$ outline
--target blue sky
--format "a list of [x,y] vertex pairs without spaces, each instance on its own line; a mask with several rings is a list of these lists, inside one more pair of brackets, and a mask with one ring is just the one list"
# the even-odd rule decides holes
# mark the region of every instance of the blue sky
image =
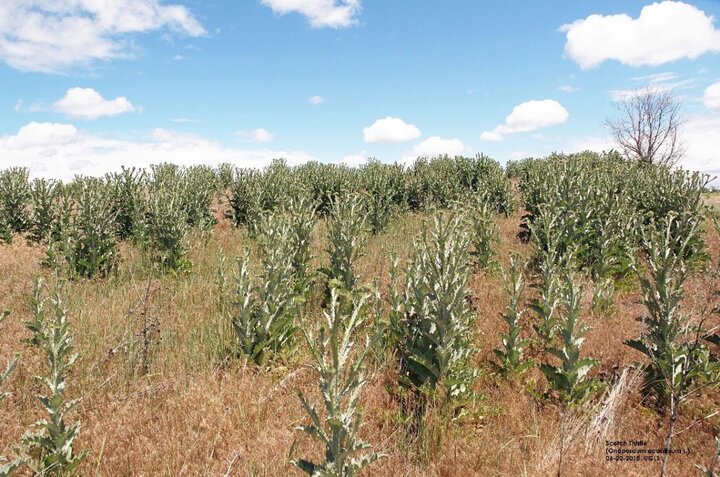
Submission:
[[356,164],[371,156],[386,162],[411,160],[418,155],[484,153],[500,161],[558,151],[607,148],[611,145],[601,123],[614,114],[614,100],[648,85],[673,89],[684,101],[685,124],[683,134],[688,150],[683,166],[720,174],[720,80],[720,2],[546,1],[500,2],[472,0],[437,1],[383,0],[6,0],[0,8],[0,166],[29,165],[34,174],[67,178],[76,173],[98,174],[127,165],[145,166],[166,160],[182,164],[232,162],[241,166],[263,166],[273,157],[286,157],[292,164],[310,160]]

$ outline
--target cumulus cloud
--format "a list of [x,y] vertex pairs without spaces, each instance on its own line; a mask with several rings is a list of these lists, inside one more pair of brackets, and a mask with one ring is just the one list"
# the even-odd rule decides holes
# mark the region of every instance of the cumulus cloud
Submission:
[[360,0],[261,0],[262,4],[271,8],[275,14],[281,15],[292,13],[299,13],[306,17],[312,27],[317,28],[329,27],[334,28],[339,28],[348,27],[356,23],[356,17],[360,12],[362,5]]
[[512,111],[506,118],[505,123],[496,127],[490,131],[484,131],[481,135],[481,139],[491,141],[502,141],[506,135],[521,132],[527,132],[564,123],[570,117],[568,112],[558,101],[547,99],[545,100],[533,100],[522,103],[514,107]]
[[38,148],[54,146],[60,146],[68,144],[75,140],[78,135],[78,131],[73,125],[57,123],[42,123],[32,122],[20,128],[17,134],[3,139],[1,143],[8,149],[17,150],[31,148]]
[[[720,161],[718,161],[718,151],[720,151],[720,115],[700,116],[690,117],[681,125],[680,134],[687,149],[685,155],[677,165],[686,169],[704,172],[713,176],[720,176]],[[716,178],[713,185],[720,186],[719,182]]]
[[234,134],[241,139],[251,142],[262,143],[267,143],[272,141],[274,137],[272,133],[267,130],[263,128],[258,128],[253,130],[247,131],[239,131]]
[[326,101],[324,97],[317,95],[310,97],[309,100],[310,104],[315,105],[313,106],[318,105],[323,103]]
[[696,7],[679,1],[664,1],[643,7],[638,18],[633,18],[626,14],[610,15],[606,16],[595,14],[562,26],[559,30],[566,33],[565,55],[579,64],[582,69],[589,69],[597,66],[607,60],[615,60],[630,66],[658,65],[684,58],[694,59],[708,52],[720,52],[720,31],[714,27],[714,18]]
[[430,158],[445,155],[451,156],[469,154],[469,148],[459,139],[449,139],[433,136],[417,144],[413,147],[412,151],[402,156],[402,162],[408,165],[413,163],[417,158],[421,157]]
[[[712,111],[720,113],[720,81],[719,81],[707,87],[704,92],[703,99],[705,106]],[[720,135],[720,129],[715,133]]]
[[200,136],[164,129],[155,129],[148,137],[139,137],[132,140],[122,140],[81,131],[71,124],[47,123],[33,123],[21,127],[17,134],[0,136],[0,170],[14,165],[29,167],[32,175],[69,180],[76,174],[97,175],[119,170],[121,165],[147,168],[152,164],[169,162],[185,166],[199,164],[214,166],[224,162],[244,167],[265,167],[275,158],[285,158],[289,164],[298,164],[317,159],[310,154],[300,151],[228,148]]
[[368,161],[368,155],[367,151],[363,150],[363,151],[355,154],[351,154],[343,157],[340,161],[336,161],[337,164],[342,164],[346,165],[350,167],[358,167],[364,164]]
[[386,143],[403,142],[418,138],[421,134],[420,130],[415,126],[407,123],[400,118],[388,116],[377,120],[370,126],[363,128],[364,141],[367,143]]
[[17,70],[56,73],[75,67],[87,65],[96,60],[106,60],[129,57],[128,47],[132,44],[128,35],[135,33],[144,33],[160,29],[168,29],[192,36],[200,36],[207,33],[186,7],[174,4],[164,5],[158,0],[3,0],[0,4],[0,59]]
[[98,92],[91,88],[72,88],[67,91],[65,96],[54,103],[53,108],[56,111],[67,115],[71,117],[89,120],[98,118],[104,116],[113,116],[128,112],[140,110],[124,97],[118,97],[112,100],[105,100]]

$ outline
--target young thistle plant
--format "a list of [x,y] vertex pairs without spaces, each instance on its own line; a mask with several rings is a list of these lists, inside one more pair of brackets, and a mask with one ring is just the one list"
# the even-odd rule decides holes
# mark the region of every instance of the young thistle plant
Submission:
[[432,228],[426,222],[415,242],[414,252],[407,269],[405,288],[402,294],[394,292],[390,295],[393,300],[391,321],[400,362],[400,384],[414,392],[418,414],[423,414],[429,397],[436,397],[437,388],[442,388],[441,403],[455,409],[460,409],[470,395],[475,372],[469,367],[471,325],[474,315],[465,298],[469,292],[467,285],[471,271],[471,264],[468,252],[470,237],[465,218],[461,213],[446,217],[439,213],[433,217]]
[[475,266],[481,269],[490,269],[495,263],[493,259],[494,253],[493,249],[499,240],[498,231],[493,219],[493,214],[494,210],[487,195],[483,194],[474,194],[470,199],[470,206],[467,213],[471,235],[471,255]]
[[546,363],[540,365],[541,371],[545,374],[550,388],[559,393],[561,398],[564,403],[572,404],[581,403],[595,391],[599,388],[600,384],[596,379],[588,379],[587,374],[598,362],[593,359],[580,357],[584,336],[589,329],[581,322],[582,304],[582,287],[577,284],[570,272],[565,270],[559,292],[559,304],[562,312],[557,321],[558,344],[547,346],[545,351],[559,360],[561,365],[557,366]]
[[[672,216],[665,222],[644,232],[643,243],[646,254],[647,272],[642,272],[637,262],[633,263],[633,268],[640,279],[645,305],[649,315],[643,318],[648,330],[637,339],[626,341],[627,345],[647,356],[651,362],[644,366],[645,376],[645,391],[656,396],[660,409],[670,408],[671,413],[675,413],[681,404],[698,384],[717,382],[720,378],[720,369],[710,356],[709,351],[701,338],[709,338],[711,342],[713,337],[700,326],[692,326],[687,316],[680,311],[680,304],[684,295],[684,284],[689,272],[686,260],[687,250],[700,232],[700,219],[687,213],[676,217]],[[683,230],[683,235],[679,234],[676,230]]]
[[[68,376],[78,357],[72,350],[72,340],[62,299],[60,285],[49,298],[42,298],[42,283],[39,278],[35,284],[31,306],[34,319],[25,325],[33,334],[30,344],[36,347],[45,354],[48,367],[46,375],[34,377],[47,391],[38,396],[49,418],[38,420],[34,425],[36,432],[30,431],[23,436],[22,443],[29,459],[28,464],[36,474],[49,476],[72,474],[86,455],[86,450],[76,454],[73,449],[74,442],[80,432],[81,423],[67,424],[66,419],[69,412],[78,404],[79,400],[68,401],[65,396]],[[50,307],[48,318],[46,305],[49,300]]]
[[[720,343],[720,337],[703,329],[704,316],[698,326],[693,326],[679,308],[684,294],[684,284],[689,272],[686,260],[692,260],[692,254],[688,251],[696,246],[700,232],[701,218],[691,212],[686,212],[677,216],[672,215],[664,222],[643,231],[643,243],[646,254],[647,272],[641,272],[636,262],[632,266],[639,277],[643,293],[643,300],[649,315],[643,318],[647,328],[644,334],[637,339],[626,341],[627,345],[647,356],[650,362],[643,366],[645,377],[645,393],[655,395],[660,410],[669,410],[670,419],[664,448],[670,448],[674,435],[674,427],[682,404],[699,386],[716,386],[720,381],[720,364],[710,356],[710,352],[704,341]],[[665,454],[659,475],[664,476],[669,454]]]
[[238,273],[236,277],[235,297],[231,313],[232,326],[238,341],[239,350],[259,365],[264,365],[272,354],[277,353],[291,344],[296,328],[294,321],[309,290],[299,290],[294,264],[298,247],[294,240],[293,231],[290,221],[287,217],[279,214],[270,214],[262,219],[259,229],[259,239],[263,253],[262,264],[262,274],[258,282],[251,280],[249,272],[249,257],[247,253],[242,259],[238,259]]
[[153,262],[157,264],[161,270],[176,273],[188,270],[192,267],[192,263],[187,256],[189,252],[188,237],[190,229],[188,213],[183,206],[183,187],[179,179],[170,177],[154,185],[149,190],[149,202],[146,216],[142,223],[138,225],[138,233],[142,238],[141,242],[147,246]]
[[[557,311],[559,304],[559,298],[558,294],[559,284],[557,273],[560,261],[559,240],[559,234],[557,230],[557,218],[547,209],[543,209],[534,222],[530,224],[531,236],[537,248],[536,262],[539,273],[539,281],[533,286],[537,289],[539,296],[531,302],[531,308],[541,320],[532,326],[545,345],[553,341],[556,329]],[[565,261],[570,261],[571,257],[567,257]]]
[[510,265],[509,272],[503,272],[505,283],[505,292],[509,298],[509,302],[502,316],[508,328],[507,333],[501,333],[502,348],[495,349],[494,352],[499,362],[498,369],[503,375],[519,375],[534,365],[533,361],[524,359],[524,353],[532,340],[519,338],[522,331],[522,321],[526,310],[522,309],[522,298],[525,287],[523,272],[525,265],[518,263],[518,257],[513,254],[510,258]]
[[330,302],[328,310],[323,312],[323,322],[315,332],[304,330],[305,338],[314,362],[311,367],[319,377],[318,385],[322,396],[323,410],[319,412],[303,393],[299,393],[300,403],[312,422],[298,428],[322,444],[325,451],[324,462],[316,463],[303,458],[291,462],[309,475],[320,477],[352,477],[358,475],[368,466],[384,455],[367,451],[371,446],[359,438],[358,433],[363,423],[358,406],[360,394],[367,381],[365,362],[373,342],[368,338],[357,347],[358,334],[365,323],[366,303],[370,295],[366,293],[358,294],[332,287],[330,293]]
[[[7,364],[6,370],[0,373],[0,402],[10,394],[6,392],[2,392],[2,386],[14,369],[16,367],[18,359],[15,358]],[[3,311],[0,315],[0,325],[6,319],[9,314],[9,311]]]
[[333,201],[328,222],[328,233],[330,244],[328,251],[330,258],[330,267],[324,270],[329,282],[336,280],[340,282],[343,289],[350,291],[354,290],[359,279],[355,270],[358,259],[363,255],[367,242],[368,232],[366,211],[361,197],[356,194],[350,194],[345,196],[337,198]]
[[286,213],[290,228],[290,242],[292,250],[292,264],[294,276],[298,293],[305,293],[310,286],[313,278],[309,265],[313,257],[311,248],[312,232],[316,222],[316,212],[319,202],[310,199],[306,193],[290,198]]

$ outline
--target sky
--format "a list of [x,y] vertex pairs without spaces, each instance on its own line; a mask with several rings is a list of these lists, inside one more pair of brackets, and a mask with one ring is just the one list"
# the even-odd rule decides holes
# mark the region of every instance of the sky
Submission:
[[684,104],[681,136],[688,150],[680,166],[720,176],[720,1],[664,2],[544,0],[504,2],[477,0],[1,0],[0,17],[0,167],[28,166],[32,175],[68,179],[76,174],[97,175],[127,166],[145,167],[162,162],[215,165],[226,161],[242,167],[261,167],[278,157],[296,165],[310,160],[358,165],[373,157],[387,163],[413,161],[417,156],[485,154],[501,162],[556,152],[609,149],[613,145],[602,123],[616,115],[617,101],[646,86],[672,90]]

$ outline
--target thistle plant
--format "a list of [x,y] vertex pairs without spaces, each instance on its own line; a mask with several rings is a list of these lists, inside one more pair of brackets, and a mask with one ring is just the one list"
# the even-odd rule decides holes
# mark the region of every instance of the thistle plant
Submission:
[[471,236],[471,255],[475,266],[481,269],[488,269],[494,264],[493,257],[494,253],[493,248],[499,240],[497,228],[493,220],[493,209],[487,197],[476,193],[470,200],[469,210],[467,214],[469,221]]
[[330,258],[330,267],[324,271],[329,281],[336,280],[341,283],[344,290],[351,291],[355,288],[359,278],[356,273],[356,263],[363,254],[367,243],[367,232],[368,232],[366,211],[360,196],[353,194],[338,198],[333,201],[328,220],[328,233],[330,245],[328,251]]
[[249,257],[247,253],[242,259],[237,259],[238,271],[235,282],[235,299],[232,304],[231,317],[232,326],[236,337],[239,351],[246,355],[258,365],[264,365],[272,354],[276,354],[291,344],[296,327],[294,322],[302,303],[302,297],[297,289],[293,264],[294,254],[291,246],[291,230],[288,222],[277,215],[271,215],[263,220],[261,227],[263,234],[261,245],[263,249],[262,272],[258,280],[252,281],[249,271]]
[[292,250],[292,265],[297,288],[300,293],[309,287],[311,278],[310,263],[312,256],[311,245],[312,233],[316,220],[316,214],[317,202],[312,200],[305,193],[290,199],[287,211],[287,217],[290,227],[290,243]]
[[34,242],[40,243],[51,240],[51,232],[55,221],[56,213],[55,206],[61,185],[53,180],[35,179],[32,183],[30,198],[31,206],[31,210],[29,218],[29,239]]
[[212,201],[218,186],[217,181],[217,177],[214,170],[207,166],[193,166],[183,171],[180,188],[182,207],[186,212],[189,226],[197,228],[203,231],[207,231],[211,230],[216,221],[211,208]]
[[134,236],[137,227],[145,211],[145,201],[143,196],[144,192],[145,171],[134,168],[127,168],[123,167],[120,173],[116,173],[108,177],[112,188],[113,200],[113,209],[115,213],[117,228],[117,234],[120,239],[127,239]]
[[103,277],[115,270],[119,259],[115,217],[112,207],[112,197],[105,182],[94,178],[76,179],[72,189],[67,190],[63,199],[61,216],[57,223],[58,231],[51,230],[52,242],[48,248],[48,263],[64,263],[71,278],[92,278],[98,276]]
[[[48,372],[44,375],[35,377],[36,381],[47,390],[38,396],[48,417],[37,421],[34,425],[34,431],[27,432],[22,440],[28,458],[27,465],[38,475],[63,475],[72,474],[87,454],[85,450],[77,454],[72,447],[80,431],[81,423],[67,424],[66,419],[69,412],[78,404],[79,400],[66,400],[66,390],[68,376],[79,355],[72,351],[72,337],[70,333],[60,287],[48,298],[42,297],[42,282],[38,279],[35,284],[31,306],[34,320],[26,323],[27,328],[34,334],[30,343],[46,355]],[[45,308],[49,301],[50,309]]]
[[[16,357],[7,364],[5,371],[0,372],[0,402],[10,394],[2,391],[2,387],[4,383],[13,371],[17,364],[18,360]],[[0,315],[0,325],[6,319],[9,314],[9,311],[3,311]]]
[[26,231],[28,226],[28,207],[30,199],[30,188],[28,180],[29,172],[27,168],[13,167],[0,172],[0,215],[7,229],[10,234],[20,234]]
[[519,265],[517,255],[511,255],[509,272],[503,272],[505,283],[505,291],[509,298],[509,302],[502,316],[508,328],[507,333],[501,333],[502,348],[493,350],[499,362],[498,368],[503,375],[517,375],[522,373],[533,365],[533,361],[524,358],[524,352],[532,340],[519,338],[522,331],[522,321],[526,310],[522,309],[522,298],[525,287],[523,276],[524,265]]
[[229,198],[229,202],[231,209],[231,218],[236,226],[247,226],[249,234],[254,236],[255,228],[263,212],[261,180],[262,176],[258,171],[250,169],[240,169],[235,172],[234,178],[230,186]]
[[557,366],[546,363],[540,365],[541,371],[545,374],[550,388],[559,393],[561,399],[564,403],[571,404],[581,403],[599,388],[599,382],[595,379],[588,379],[587,374],[598,362],[592,358],[580,358],[581,349],[588,329],[581,321],[582,305],[581,307],[582,289],[575,281],[570,272],[565,271],[559,291],[559,298],[560,315],[557,321],[558,344],[546,347],[545,351],[559,360],[561,365]]
[[[713,360],[703,338],[711,342],[718,337],[703,329],[704,316],[699,325],[694,326],[679,308],[684,294],[684,283],[689,273],[686,261],[688,247],[692,247],[700,230],[700,218],[689,214],[683,214],[676,217],[671,215],[668,220],[644,232],[643,243],[646,254],[647,272],[642,272],[636,262],[633,267],[639,277],[643,293],[643,301],[649,314],[643,319],[647,328],[643,335],[636,339],[627,341],[627,345],[645,355],[650,361],[643,366],[645,377],[645,393],[655,396],[658,407],[662,410],[669,410],[669,423],[665,447],[670,448],[674,433],[674,426],[682,404],[700,387],[717,385],[720,381],[720,367],[717,361]],[[667,453],[661,468],[661,476],[666,471]]]
[[[303,393],[299,393],[300,402],[312,423],[297,427],[322,444],[325,451],[324,462],[317,463],[304,459],[293,460],[293,464],[309,475],[327,477],[350,477],[358,475],[367,467],[384,455],[367,451],[371,446],[359,438],[358,433],[363,425],[358,405],[361,391],[367,381],[365,360],[372,347],[370,338],[357,347],[358,333],[365,323],[367,294],[358,295],[331,287],[329,309],[323,312],[323,324],[315,331],[303,331],[314,362],[311,368],[319,377],[319,384],[324,409],[320,412]],[[340,305],[341,301],[352,305]],[[342,294],[348,295],[340,301]]]
[[412,391],[417,401],[417,414],[423,414],[429,398],[438,395],[443,406],[459,409],[470,395],[475,372],[469,367],[471,324],[473,320],[473,313],[465,299],[469,292],[467,286],[471,271],[469,252],[470,236],[463,214],[456,214],[446,218],[441,214],[435,214],[432,227],[426,223],[414,243],[414,251],[407,268],[404,292],[390,295],[393,300],[391,321],[395,336],[400,368],[400,385]]
[[402,182],[402,170],[396,166],[383,164],[376,160],[371,160],[360,168],[361,185],[364,190],[364,196],[371,234],[376,235],[385,230],[399,203],[404,201],[404,190]]
[[186,271],[192,267],[192,263],[187,256],[189,252],[188,235],[190,230],[187,211],[183,208],[182,185],[177,179],[166,179],[165,181],[150,188],[150,194],[147,213],[139,229],[144,239],[140,242],[146,244],[153,262],[159,265],[161,270],[176,273]]
[[[559,286],[557,271],[558,265],[558,238],[554,233],[555,223],[552,217],[543,215],[530,226],[532,233],[533,240],[542,242],[537,244],[537,268],[539,272],[539,278],[534,287],[538,293],[538,297],[531,302],[531,308],[540,319],[533,327],[544,344],[552,343],[555,335],[557,322],[557,311],[559,304],[558,290]],[[541,247],[540,243],[544,243],[545,247]]]

